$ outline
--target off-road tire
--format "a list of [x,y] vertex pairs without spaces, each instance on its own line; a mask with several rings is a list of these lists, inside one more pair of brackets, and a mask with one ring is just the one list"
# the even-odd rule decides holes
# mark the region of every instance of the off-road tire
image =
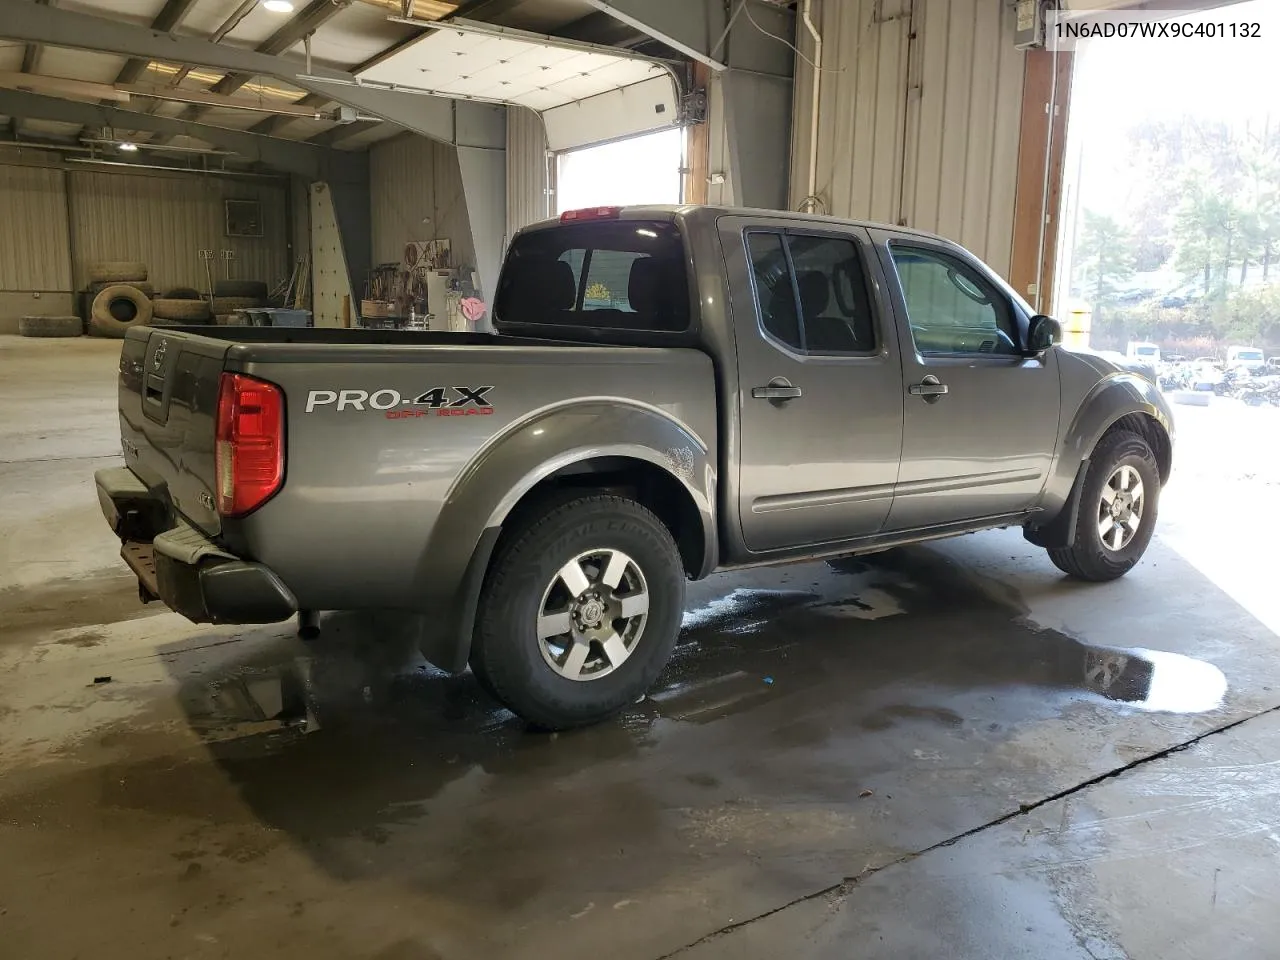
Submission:
[[[1150,542],[1156,524],[1161,480],[1156,456],[1147,441],[1138,434],[1125,430],[1112,430],[1103,436],[1095,448],[1081,489],[1077,520],[1070,546],[1048,548],[1049,559],[1063,572],[1076,579],[1103,583],[1121,577],[1138,563]],[[1141,478],[1145,500],[1139,527],[1128,544],[1118,551],[1112,551],[1103,546],[1098,528],[1098,507],[1102,494],[1102,489],[1118,468],[1126,464],[1133,467]]]
[[225,315],[234,313],[238,310],[259,307],[262,303],[259,299],[251,297],[228,297],[216,296],[212,302],[211,308],[214,315]]
[[162,320],[191,322],[195,323],[209,322],[212,316],[210,305],[207,301],[202,300],[158,298],[152,301],[154,317]]
[[26,316],[19,319],[18,331],[20,336],[29,337],[56,338],[79,337],[83,332],[83,322],[79,317],[67,316]]
[[203,299],[201,294],[196,289],[188,287],[176,287],[166,291],[163,298],[173,300],[199,300]]
[[132,280],[128,281],[113,281],[107,282],[97,281],[89,283],[88,290],[95,295],[105,288],[117,285],[123,282],[133,287],[143,294],[150,298],[155,296],[155,290],[154,286],[151,282],[144,280]]
[[91,282],[112,283],[138,281],[146,281],[148,277],[148,269],[145,263],[134,261],[103,261],[91,265],[89,272]]
[[[482,589],[470,661],[478,681],[515,714],[541,729],[558,730],[594,723],[633,703],[653,684],[670,657],[681,626],[686,577],[676,544],[666,526],[646,507],[623,497],[599,495],[582,497],[531,517],[500,544]],[[649,597],[648,618],[632,652],[612,673],[589,680],[571,680],[553,670],[542,656],[536,625],[544,595],[559,570],[576,556],[597,548],[623,551],[634,560],[646,581]]]
[[[130,327],[148,325],[152,318],[152,301],[130,284],[118,284],[104,288],[95,298],[91,307],[90,329],[96,336],[122,338]],[[122,300],[132,304],[134,316],[125,318],[118,316]]]

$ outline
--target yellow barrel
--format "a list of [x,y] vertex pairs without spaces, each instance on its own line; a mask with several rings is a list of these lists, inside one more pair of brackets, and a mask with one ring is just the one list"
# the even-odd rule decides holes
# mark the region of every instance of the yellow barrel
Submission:
[[1092,311],[1090,305],[1076,300],[1068,305],[1063,324],[1063,345],[1069,347],[1082,347],[1087,348],[1089,344],[1092,320]]

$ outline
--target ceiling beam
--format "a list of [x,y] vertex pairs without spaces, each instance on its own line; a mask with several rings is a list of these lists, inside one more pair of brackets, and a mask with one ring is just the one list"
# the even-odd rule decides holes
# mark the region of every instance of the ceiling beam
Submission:
[[222,96],[199,90],[148,84],[110,84],[11,71],[0,71],[0,89],[29,90],[33,92],[78,99],[94,99],[109,103],[129,104],[135,97],[232,109],[283,116],[286,122],[298,118],[325,119],[318,108],[299,105],[289,101]]
[[359,0],[367,5],[379,7],[390,15],[427,20],[438,20],[451,15],[457,11],[459,4],[450,0]]
[[83,98],[95,98],[120,102],[129,102],[130,96],[128,92],[120,90],[109,84],[84,81],[9,71],[0,71],[0,88],[15,89],[24,89],[56,95]]
[[[35,73],[38,67],[39,60],[44,46],[38,43],[26,43],[21,66],[21,73]],[[53,0],[35,0],[36,4],[49,5]]]
[[[178,27],[197,0],[168,0],[154,19],[151,26],[153,30],[170,33]],[[134,83],[143,75],[150,61],[147,59],[134,57],[129,59],[122,68],[117,77],[116,83]]]
[[[315,119],[322,119],[321,111],[316,107],[309,107],[300,101],[291,101],[225,96],[200,90],[149,84],[117,84],[111,88],[119,93],[146,98],[271,114],[285,118],[285,122],[301,117]],[[0,72],[0,85],[4,75]]]
[[[259,121],[249,128],[250,132],[271,136],[279,133],[282,128],[290,122],[293,118],[282,116],[275,116]],[[295,106],[304,107],[310,109],[318,109],[331,101],[330,98],[313,93],[307,95],[295,102]]]
[[0,38],[100,51],[174,63],[187,63],[257,76],[272,76],[309,92],[403,126],[409,130],[445,143],[456,143],[455,129],[463,125],[461,114],[492,110],[485,105],[443,97],[357,86],[355,75],[316,64],[308,75],[303,64],[293,57],[271,55],[226,44],[215,44],[195,38],[171,35],[120,21],[77,12],[41,6],[29,0],[0,0]]
[[[256,52],[272,56],[282,54],[300,42],[307,36],[351,4],[352,0],[313,0],[256,48]],[[252,79],[253,75],[233,73],[226,76],[212,87],[213,93],[228,95],[236,92]]]
[[356,121],[351,123],[339,124],[309,138],[305,142],[321,146],[332,147],[341,142],[363,132],[380,125],[380,121]]
[[268,137],[189,121],[104,106],[100,104],[74,102],[23,91],[0,90],[0,114],[11,115],[127,131],[148,131],[158,133],[176,133],[233,151],[245,160],[259,162],[276,169],[315,179],[330,179],[332,169],[342,167],[344,158],[353,157],[352,153],[332,151],[317,145]]
[[[786,44],[763,34],[758,27],[789,42],[794,40],[795,14],[784,6],[764,0],[742,0],[751,18],[725,15],[727,5],[719,0],[585,0],[591,7],[641,32],[679,53],[701,62],[718,71],[736,67],[787,79],[793,75],[792,52]],[[589,27],[584,20],[579,26]]]

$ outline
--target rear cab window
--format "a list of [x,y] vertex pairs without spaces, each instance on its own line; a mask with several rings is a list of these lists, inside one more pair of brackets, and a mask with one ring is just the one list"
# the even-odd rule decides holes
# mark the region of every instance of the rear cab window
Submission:
[[877,350],[876,325],[858,247],[852,238],[791,230],[760,229],[747,230],[746,239],[758,314],[764,335],[794,353],[827,356],[874,354]]
[[495,301],[494,320],[500,323],[634,331],[685,332],[690,326],[690,309],[683,241],[674,223],[648,220],[604,220],[563,224],[520,234],[512,243],[502,270]]

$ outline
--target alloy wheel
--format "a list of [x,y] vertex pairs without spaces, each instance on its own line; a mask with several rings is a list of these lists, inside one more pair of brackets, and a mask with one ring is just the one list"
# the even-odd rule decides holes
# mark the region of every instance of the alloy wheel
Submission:
[[598,549],[579,554],[560,568],[544,592],[536,624],[540,650],[546,663],[561,676],[574,681],[594,680],[607,675],[620,667],[634,651],[642,636],[649,611],[648,585],[639,566],[628,554],[616,549]]
[[1097,526],[1100,539],[1105,549],[1116,553],[1127,547],[1141,526],[1145,503],[1145,493],[1140,473],[1132,466],[1125,464],[1116,469],[1103,487],[1098,505]]

